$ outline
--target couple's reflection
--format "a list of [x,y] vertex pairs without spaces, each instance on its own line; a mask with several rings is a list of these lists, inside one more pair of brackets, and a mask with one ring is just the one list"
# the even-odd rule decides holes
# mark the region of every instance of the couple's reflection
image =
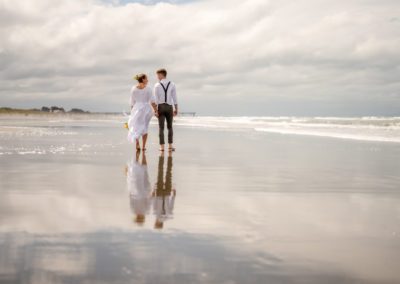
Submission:
[[162,229],[165,221],[173,217],[173,212],[176,190],[172,182],[172,171],[173,161],[171,152],[168,154],[167,159],[166,171],[164,177],[164,152],[159,156],[158,163],[157,180],[152,190],[151,186],[148,171],[146,156],[144,152],[141,154],[136,152],[136,157],[129,162],[126,171],[131,210],[134,215],[134,222],[142,226],[145,222],[146,216],[152,211],[155,216],[155,220],[154,227],[157,229]]

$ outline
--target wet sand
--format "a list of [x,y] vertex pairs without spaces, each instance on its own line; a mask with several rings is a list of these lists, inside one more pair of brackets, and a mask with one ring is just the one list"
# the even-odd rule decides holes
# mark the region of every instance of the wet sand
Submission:
[[126,143],[126,132],[119,121],[46,119],[2,119],[0,125],[0,283],[333,283],[400,283],[400,175],[400,147],[398,143],[371,142],[234,130],[176,126],[175,133],[177,151],[160,159],[157,149],[157,128],[152,124],[146,159],[136,157],[133,146]]

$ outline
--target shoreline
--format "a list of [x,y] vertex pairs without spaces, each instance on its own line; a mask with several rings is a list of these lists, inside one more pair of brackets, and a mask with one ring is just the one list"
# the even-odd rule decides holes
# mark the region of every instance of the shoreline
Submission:
[[106,116],[110,116],[123,115],[122,113],[102,112],[79,113],[70,112],[60,113],[45,112],[39,111],[18,111],[16,112],[0,112],[0,118],[7,117],[13,118],[20,117],[28,117],[26,116],[35,117],[39,117],[43,118],[50,117],[87,117]]

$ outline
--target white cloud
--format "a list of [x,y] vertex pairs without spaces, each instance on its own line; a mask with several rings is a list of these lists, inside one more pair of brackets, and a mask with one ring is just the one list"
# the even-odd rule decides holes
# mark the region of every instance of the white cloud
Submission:
[[94,110],[119,110],[125,107],[132,75],[138,72],[149,72],[154,83],[154,70],[162,66],[170,70],[171,78],[177,83],[183,109],[195,109],[201,113],[294,114],[333,114],[359,114],[363,113],[392,114],[400,109],[400,36],[399,5],[396,0],[372,1],[350,0],[345,2],[329,0],[288,1],[232,0],[195,1],[183,4],[158,3],[154,5],[135,3],[120,5],[91,0],[78,1],[64,0],[55,1],[47,0],[23,1],[0,0],[0,64],[0,105],[31,106],[62,103],[67,107],[80,106]]

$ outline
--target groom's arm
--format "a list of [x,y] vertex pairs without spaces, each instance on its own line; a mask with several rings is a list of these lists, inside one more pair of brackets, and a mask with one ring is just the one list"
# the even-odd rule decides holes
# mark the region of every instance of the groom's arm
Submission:
[[152,103],[153,110],[154,112],[154,114],[157,118],[159,116],[157,106],[158,105],[153,102]]
[[175,110],[174,111],[174,115],[177,115],[178,113],[178,102],[177,100],[176,87],[174,83],[172,90],[171,91],[171,95],[173,99],[174,103]]
[[174,113],[175,117],[178,113],[178,104],[175,104],[174,106],[175,108]]

